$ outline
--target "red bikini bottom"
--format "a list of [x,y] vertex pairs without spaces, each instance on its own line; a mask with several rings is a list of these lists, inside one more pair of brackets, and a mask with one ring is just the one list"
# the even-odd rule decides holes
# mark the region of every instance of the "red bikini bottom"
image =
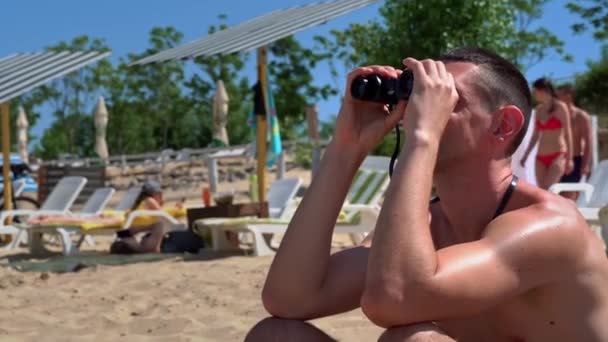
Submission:
[[561,156],[565,154],[567,152],[562,151],[561,152],[557,152],[548,154],[541,155],[537,155],[536,158],[539,162],[543,164],[546,168],[550,167],[554,160]]

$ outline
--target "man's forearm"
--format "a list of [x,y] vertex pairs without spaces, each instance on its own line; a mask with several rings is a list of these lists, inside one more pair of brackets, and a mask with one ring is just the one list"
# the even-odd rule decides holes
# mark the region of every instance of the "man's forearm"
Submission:
[[573,148],[572,129],[571,121],[567,114],[566,119],[567,119],[566,124],[567,122],[566,126],[567,132],[566,130],[567,146],[567,154],[568,160],[572,160],[574,152]]
[[292,219],[268,274],[266,289],[276,294],[283,295],[291,300],[313,293],[321,287],[327,271],[329,261],[332,237],[335,224],[353,178],[364,157],[352,152],[338,149],[334,144],[330,144],[314,177],[312,182]]
[[436,254],[430,230],[428,205],[432,186],[432,176],[436,161],[438,142],[432,139],[420,139],[409,137],[394,174],[384,202],[376,228],[370,255],[366,285],[366,290],[382,288],[393,293],[400,293],[408,281],[417,282],[425,280],[432,276],[436,268]]
[[593,138],[592,133],[593,131],[590,120],[587,120],[585,129],[584,142],[584,147],[582,161],[582,167],[584,168],[586,167],[589,171],[591,168],[591,163],[593,156]]

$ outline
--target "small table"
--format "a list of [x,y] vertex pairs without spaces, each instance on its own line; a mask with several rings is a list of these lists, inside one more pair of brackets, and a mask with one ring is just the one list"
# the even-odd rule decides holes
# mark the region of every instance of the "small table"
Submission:
[[188,228],[191,229],[196,220],[207,218],[232,218],[239,217],[256,216],[260,218],[269,218],[269,211],[268,202],[264,202],[262,203],[250,203],[234,204],[218,205],[207,207],[195,207],[187,208],[186,212],[188,224]]

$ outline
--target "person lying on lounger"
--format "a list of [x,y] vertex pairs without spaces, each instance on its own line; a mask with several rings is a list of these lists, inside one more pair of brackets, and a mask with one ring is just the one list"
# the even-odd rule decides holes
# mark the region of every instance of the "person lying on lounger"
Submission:
[[[571,201],[517,179],[512,173],[510,158],[524,136],[533,103],[527,81],[514,65],[492,52],[476,48],[457,48],[434,60],[404,59],[404,66],[413,72],[413,90],[408,102],[401,100],[390,113],[385,105],[355,100],[350,93],[350,84],[357,76],[373,74],[395,78],[402,72],[391,67],[373,66],[358,68],[349,75],[345,95],[335,128],[335,134],[311,183],[289,226],[270,268],[262,294],[263,305],[273,317],[259,323],[248,333],[247,341],[313,341],[332,340],[329,336],[303,321],[350,311],[360,307],[370,321],[385,329],[381,341],[608,341],[608,263],[602,242],[589,228]],[[331,254],[332,231],[349,187],[361,162],[401,120],[406,139],[390,182],[374,232],[359,246]],[[438,197],[430,203],[431,188],[434,184]]]
[[[29,226],[54,226],[77,227],[87,231],[101,230],[116,230],[124,226],[127,219],[133,211],[142,210],[161,210],[177,219],[186,215],[183,205],[184,200],[176,203],[174,207],[163,207],[164,202],[162,192],[159,183],[152,181],[146,181],[143,185],[140,195],[131,209],[126,211],[106,210],[100,214],[90,215],[67,214],[45,215],[38,215],[27,221]],[[131,222],[130,227],[116,232],[118,237],[111,247],[111,252],[124,254],[158,252],[176,252],[179,248],[175,245],[176,237],[167,236],[172,224],[161,217],[150,215],[137,215]],[[140,240],[136,237],[140,232],[145,234]]]
[[[154,253],[165,252],[170,246],[163,243],[165,236],[170,230],[171,224],[164,219],[155,217],[149,222],[142,224],[135,221],[132,227],[117,232],[117,240],[111,245],[110,252],[118,254],[147,253]],[[151,180],[147,180],[142,187],[142,191],[138,200],[134,206],[135,210],[139,209],[148,210],[163,210],[164,201],[162,190],[160,184]],[[182,209],[184,203],[178,202],[175,209]],[[145,234],[138,240],[136,235],[143,233]]]

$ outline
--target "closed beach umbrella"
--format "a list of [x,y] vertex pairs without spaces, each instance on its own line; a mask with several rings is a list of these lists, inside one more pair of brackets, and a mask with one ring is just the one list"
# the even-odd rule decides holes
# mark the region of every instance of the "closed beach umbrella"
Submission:
[[318,122],[318,107],[315,105],[309,105],[306,109],[307,129],[308,135],[311,140],[316,143],[319,141]]
[[104,99],[104,98],[100,96],[96,104],[94,115],[94,120],[96,133],[95,150],[96,152],[102,160],[107,161],[109,156],[106,139],[106,131],[108,120],[108,114]]
[[216,91],[213,101],[213,112],[214,126],[213,141],[215,146],[229,146],[229,141],[226,128],[227,122],[228,108],[229,98],[223,82],[222,80],[217,80]]
[[25,111],[23,107],[19,107],[18,117],[16,122],[17,126],[17,134],[18,152],[21,157],[22,161],[27,164],[29,159],[27,143],[29,122],[28,123],[27,117]]

